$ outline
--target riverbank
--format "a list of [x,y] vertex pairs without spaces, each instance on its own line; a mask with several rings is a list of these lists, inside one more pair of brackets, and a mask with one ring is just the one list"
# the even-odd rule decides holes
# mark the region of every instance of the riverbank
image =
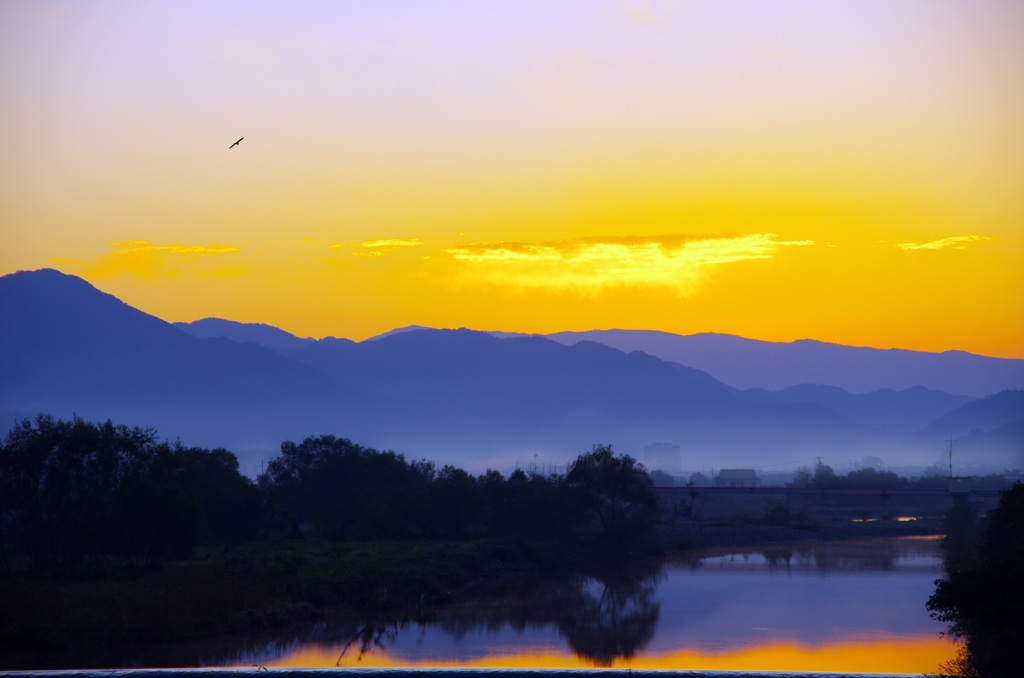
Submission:
[[[16,653],[178,642],[259,635],[302,627],[335,614],[354,613],[365,617],[414,616],[440,608],[474,590],[554,571],[585,568],[599,562],[593,554],[570,553],[536,545],[480,540],[457,542],[339,544],[304,542],[242,545],[202,551],[190,560],[165,563],[159,569],[142,572],[97,569],[63,581],[14,573],[0,582],[0,669],[17,669]],[[789,542],[935,534],[941,527],[938,520],[915,521],[833,522],[793,527],[765,526],[732,521],[662,524],[660,536],[667,552],[707,547],[746,547]]]

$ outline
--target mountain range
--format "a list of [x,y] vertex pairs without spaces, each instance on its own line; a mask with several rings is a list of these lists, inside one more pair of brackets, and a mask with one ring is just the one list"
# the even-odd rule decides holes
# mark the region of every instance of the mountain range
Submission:
[[607,330],[583,332],[565,332],[547,335],[551,339],[569,345],[581,340],[592,340],[625,351],[640,350],[668,361],[680,362],[710,373],[723,382],[740,389],[759,388],[775,391],[802,384],[828,384],[856,394],[886,389],[901,391],[919,386],[938,391],[980,397],[1000,391],[1024,386],[1024,361],[976,355],[961,351],[934,353],[905,350],[847,346],[806,339],[787,343],[759,341],[729,335],[705,333],[684,336],[652,331]]
[[614,331],[544,336],[406,327],[365,341],[299,338],[274,327],[213,319],[173,325],[129,306],[76,277],[42,269],[0,277],[0,309],[5,320],[0,335],[0,416],[10,421],[40,412],[156,427],[160,434],[189,444],[232,449],[249,473],[274,454],[280,442],[330,432],[361,444],[479,471],[489,466],[506,472],[517,464],[564,464],[595,443],[606,443],[643,461],[645,445],[665,441],[680,446],[680,470],[782,464],[820,456],[840,467],[871,454],[891,464],[935,464],[944,459],[948,437],[959,436],[955,452],[961,464],[996,468],[1022,466],[1024,449],[1024,361],[949,352],[882,351],[814,342],[771,344],[722,335],[681,336],[655,332]]

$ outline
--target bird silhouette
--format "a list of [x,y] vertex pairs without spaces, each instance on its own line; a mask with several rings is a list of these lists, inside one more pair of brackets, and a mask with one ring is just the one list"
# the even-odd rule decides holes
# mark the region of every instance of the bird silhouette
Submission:
[[243,137],[241,138],[240,138],[230,146],[229,145],[229,150],[235,146],[239,145],[240,141],[241,141],[245,138]]

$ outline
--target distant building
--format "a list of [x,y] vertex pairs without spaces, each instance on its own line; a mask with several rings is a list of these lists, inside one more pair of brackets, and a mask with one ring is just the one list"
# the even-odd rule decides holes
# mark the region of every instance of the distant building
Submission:
[[753,487],[757,485],[759,481],[755,470],[741,469],[722,469],[715,477],[715,486],[720,487]]
[[681,465],[681,452],[679,446],[663,442],[645,445],[644,454],[644,465],[650,470],[662,470],[668,473],[679,473]]

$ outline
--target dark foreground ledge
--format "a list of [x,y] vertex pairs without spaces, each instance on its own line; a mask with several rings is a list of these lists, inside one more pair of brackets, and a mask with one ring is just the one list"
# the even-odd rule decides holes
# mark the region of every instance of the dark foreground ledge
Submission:
[[340,674],[348,674],[355,678],[545,678],[549,676],[561,678],[851,678],[911,676],[921,674],[880,674],[820,672],[688,671],[666,670],[582,669],[490,669],[468,668],[359,668],[313,669],[252,667],[247,668],[171,669],[138,669],[31,671],[12,671],[0,672],[1,678],[255,678],[266,675],[270,678],[340,678]]

